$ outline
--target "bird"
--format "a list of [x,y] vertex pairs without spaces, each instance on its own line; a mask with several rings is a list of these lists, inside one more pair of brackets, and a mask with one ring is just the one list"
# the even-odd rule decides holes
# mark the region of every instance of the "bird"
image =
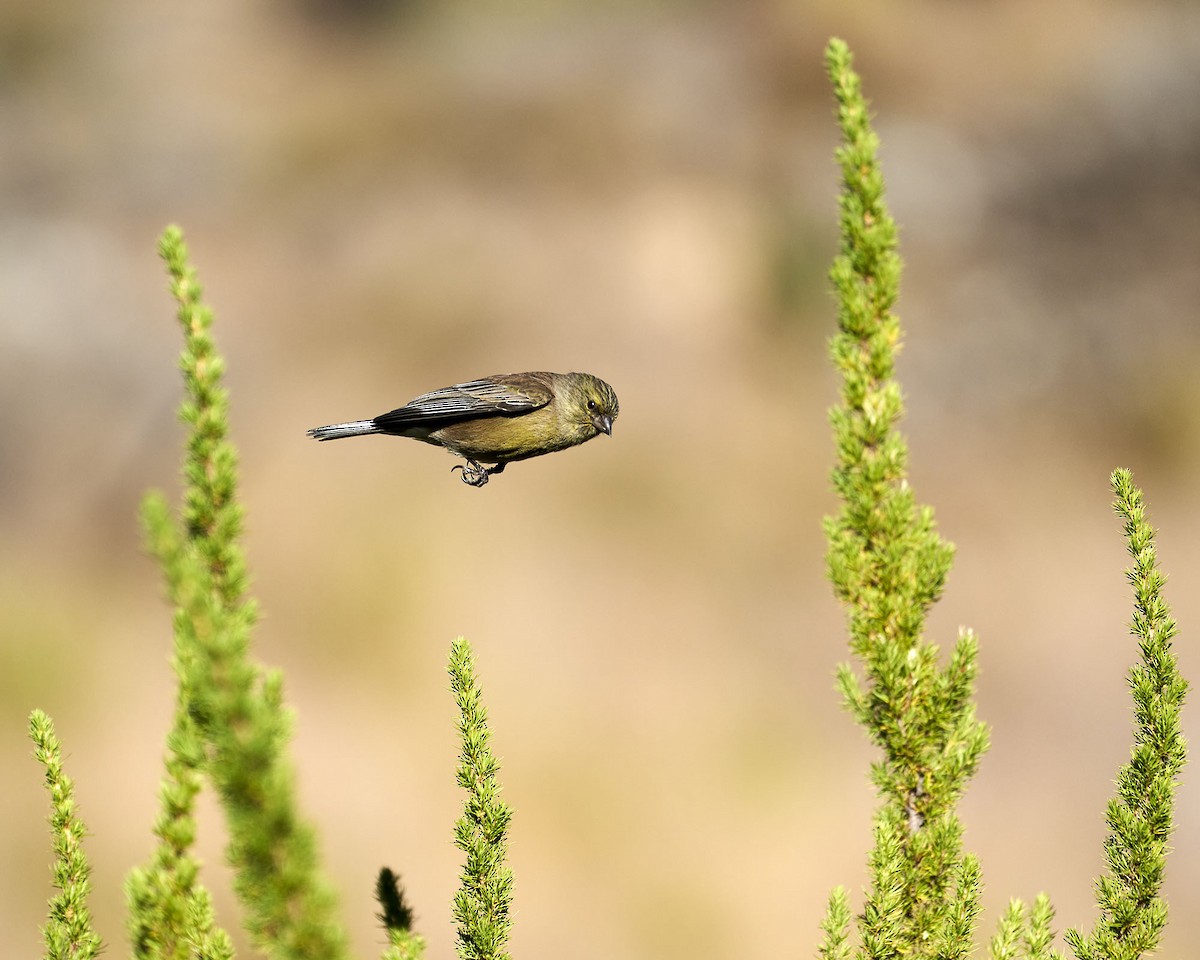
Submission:
[[484,486],[492,475],[500,474],[508,463],[556,452],[585,442],[601,434],[610,436],[619,411],[617,395],[608,383],[588,373],[556,373],[538,371],[490,376],[434,390],[421,395],[398,408],[369,419],[327,425],[307,430],[307,435],[319,441],[374,434],[409,437],[442,447],[467,461],[452,468],[461,471],[461,481],[476,488]]

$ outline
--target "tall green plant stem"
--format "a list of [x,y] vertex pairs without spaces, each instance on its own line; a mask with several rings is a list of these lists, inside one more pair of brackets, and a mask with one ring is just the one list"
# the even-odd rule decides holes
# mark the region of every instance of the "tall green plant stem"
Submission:
[[1188,686],[1178,668],[1171,641],[1178,629],[1162,593],[1166,578],[1158,569],[1154,530],[1146,520],[1142,491],[1135,486],[1128,470],[1116,470],[1111,477],[1116,511],[1122,521],[1128,550],[1134,565],[1125,574],[1133,589],[1134,609],[1131,627],[1139,646],[1140,660],[1130,670],[1129,681],[1134,703],[1134,745],[1131,757],[1118,774],[1116,795],[1108,804],[1106,820],[1110,831],[1104,845],[1107,872],[1095,883],[1100,916],[1090,936],[1071,929],[1064,936],[1081,960],[1137,960],[1157,947],[1167,920],[1167,905],[1160,895],[1173,816],[1177,780],[1186,758],[1186,743],[1181,730],[1181,710]]
[[292,960],[340,960],[345,954],[345,935],[335,921],[333,895],[318,871],[314,834],[297,815],[294,778],[286,753],[291,721],[283,706],[280,675],[260,669],[249,657],[249,635],[255,619],[255,606],[246,596],[246,566],[240,543],[242,512],[237,500],[237,457],[228,437],[228,398],[222,383],[223,366],[211,336],[212,313],[205,305],[179,229],[171,227],[159,242],[185,340],[180,363],[186,391],[180,415],[188,430],[184,463],[185,492],[180,523],[176,525],[162,496],[148,496],[142,510],[149,541],[164,569],[168,593],[175,606],[176,666],[186,718],[177,721],[177,730],[196,731],[202,756],[195,760],[216,787],[229,827],[228,857],[235,870],[235,890],[246,909],[246,925],[256,945],[270,956]]
[[[830,272],[837,297],[838,329],[829,349],[842,379],[841,403],[830,411],[837,453],[832,482],[843,504],[839,514],[826,520],[828,571],[836,593],[846,607],[851,649],[863,674],[861,681],[849,664],[838,671],[847,706],[882,753],[871,774],[882,801],[875,819],[870,886],[859,925],[863,952],[866,957],[965,957],[969,951],[978,904],[978,862],[961,850],[961,827],[954,808],[987,745],[987,729],[976,718],[972,701],[976,664],[976,639],[964,630],[945,666],[939,664],[938,649],[921,636],[927,611],[941,595],[953,550],[936,532],[931,508],[918,506],[906,478],[907,446],[896,425],[903,411],[900,388],[892,376],[901,330],[892,309],[897,297],[900,270],[895,227],[883,200],[884,184],[866,103],[846,45],[836,38],[827,46],[826,63],[836,96],[843,141],[836,154],[842,171],[839,253]],[[826,925],[826,957],[844,956],[844,903],[836,893]]]
[[501,799],[497,773],[500,765],[491,750],[486,710],[482,700],[482,691],[476,679],[470,645],[461,637],[452,644],[449,665],[451,688],[459,709],[460,756],[456,781],[467,793],[463,814],[455,825],[455,843],[465,855],[460,888],[454,899],[454,916],[458,926],[457,949],[461,960],[510,960],[504,949],[511,930],[512,873],[507,864],[507,831],[513,812]]
[[77,815],[73,782],[64,772],[61,747],[50,719],[44,712],[35,709],[29,718],[29,735],[35,746],[35,757],[44,769],[46,786],[51,800],[50,822],[54,852],[53,882],[57,892],[50,900],[48,921],[42,932],[48,960],[91,960],[99,954],[102,944],[93,927],[88,902],[90,890],[90,867],[82,848],[85,827]]

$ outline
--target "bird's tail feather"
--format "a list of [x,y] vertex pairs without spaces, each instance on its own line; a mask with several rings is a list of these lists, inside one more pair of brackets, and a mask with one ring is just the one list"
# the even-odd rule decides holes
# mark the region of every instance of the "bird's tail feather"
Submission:
[[317,427],[307,431],[307,435],[319,441],[323,441],[376,433],[381,432],[372,420],[360,420]]

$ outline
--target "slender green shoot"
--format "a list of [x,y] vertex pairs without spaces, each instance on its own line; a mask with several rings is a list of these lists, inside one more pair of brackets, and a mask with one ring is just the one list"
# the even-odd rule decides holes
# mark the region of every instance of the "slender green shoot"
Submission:
[[850,960],[851,954],[849,932],[851,921],[851,912],[847,892],[843,886],[837,886],[832,890],[822,928],[825,935],[818,952],[819,960]]
[[1024,933],[1025,956],[1030,960],[1061,960],[1062,954],[1052,947],[1054,936],[1053,924],[1055,912],[1048,896],[1044,893],[1039,893],[1034,901],[1030,915],[1028,926]]
[[1046,894],[1038,894],[1031,912],[1020,899],[1012,899],[1005,913],[1000,919],[997,933],[990,942],[990,955],[993,960],[1061,960],[1062,954],[1052,948],[1054,936],[1053,925],[1054,911]]
[[991,960],[1019,960],[1022,933],[1026,926],[1027,918],[1025,905],[1020,899],[1012,898],[1006,911],[999,920],[997,932],[990,941],[990,952]]
[[51,801],[50,823],[55,860],[53,868],[53,884],[58,892],[50,899],[48,922],[42,931],[47,960],[89,960],[100,953],[101,942],[93,927],[88,905],[90,868],[82,847],[86,827],[76,814],[73,782],[64,772],[61,746],[56,736],[52,720],[43,712],[35,709],[29,718],[29,735],[35,746],[35,758],[44,768],[46,785]]
[[1177,780],[1186,758],[1186,742],[1181,732],[1180,715],[1188,687],[1178,668],[1171,642],[1177,628],[1162,593],[1166,578],[1158,569],[1154,531],[1146,519],[1142,491],[1134,485],[1129,471],[1121,469],[1111,475],[1117,513],[1122,520],[1129,553],[1134,563],[1126,573],[1135,598],[1131,629],[1139,644],[1140,660],[1130,669],[1129,680],[1134,702],[1134,745],[1130,760],[1119,772],[1115,797],[1108,803],[1107,822],[1110,833],[1104,844],[1107,870],[1095,885],[1100,916],[1090,936],[1071,928],[1064,936],[1080,960],[1135,960],[1156,949],[1167,920],[1167,905],[1160,895],[1173,816]]
[[459,889],[454,900],[454,915],[457,925],[457,949],[460,960],[508,960],[504,949],[511,929],[512,872],[506,863],[507,831],[513,812],[500,798],[500,787],[496,776],[500,765],[492,753],[481,688],[476,681],[470,645],[460,636],[451,646],[449,669],[452,690],[459,710],[458,728],[461,741],[460,761],[457,770],[457,782],[467,793],[462,817],[456,822],[455,843],[466,855]]

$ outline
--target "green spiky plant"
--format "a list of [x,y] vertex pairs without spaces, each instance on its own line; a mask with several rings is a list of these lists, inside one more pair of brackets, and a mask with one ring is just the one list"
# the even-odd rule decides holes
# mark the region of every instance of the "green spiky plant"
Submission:
[[[227,852],[251,941],[262,954],[282,960],[346,958],[346,936],[334,915],[335,899],[319,868],[315,833],[298,815],[293,771],[287,756],[291,720],[283,704],[281,675],[254,664],[249,653],[256,608],[246,595],[247,572],[240,542],[242,511],[237,499],[237,455],[228,438],[228,396],[222,385],[223,364],[211,337],[211,320],[179,229],[171,227],[159,242],[185,340],[180,362],[186,392],[180,415],[188,430],[184,459],[185,492],[178,519],[160,494],[148,495],[141,511],[150,549],[164,570],[167,595],[174,608],[177,707],[167,741],[155,849],[146,865],[131,872],[126,887],[133,956],[150,960],[225,960],[233,955],[231,937],[215,924],[210,897],[198,880],[199,864],[191,850],[195,837],[194,800],[205,781],[217,791],[230,833]],[[490,896],[504,871],[507,816],[497,798],[496,763],[490,754],[480,692],[471,672],[469,647],[460,639],[453,647],[451,665],[454,692],[459,701],[463,757],[459,778],[468,792],[464,820],[485,813],[487,830],[469,849],[463,876],[464,904],[483,903],[484,910],[463,909],[459,931],[460,955],[471,960],[501,960],[508,931],[507,900],[480,900],[480,891]],[[50,956],[86,958],[99,948],[86,913],[87,865],[79,845],[84,827],[73,819],[70,790],[47,717],[38,712],[31,719],[31,730],[54,800],[53,828],[58,859],[55,874],[58,890],[45,936]],[[388,943],[383,960],[415,960],[423,955],[425,940],[412,930],[412,913],[396,875],[384,867],[375,890]]]
[[[845,664],[837,676],[847,707],[881,752],[870,773],[881,801],[874,822],[874,846],[869,858],[870,885],[855,924],[844,888],[831,894],[820,953],[827,960],[858,958],[964,958],[971,955],[980,900],[980,865],[963,849],[956,805],[988,745],[988,729],[975,717],[974,686],[978,649],[973,633],[962,630],[945,666],[939,664],[938,647],[923,636],[926,613],[941,595],[953,551],[937,534],[931,508],[919,506],[907,478],[907,445],[896,427],[904,407],[893,367],[901,336],[894,312],[900,273],[896,229],[884,202],[884,183],[866,101],[847,44],[835,38],[826,49],[826,66],[837,98],[841,144],[840,249],[830,273],[838,302],[838,328],[829,350],[842,379],[841,404],[830,411],[837,455],[832,481],[842,503],[840,513],[826,520],[828,574],[847,612],[851,651],[862,674]],[[1118,796],[1108,806],[1107,874],[1096,886],[1102,915],[1090,937],[1070,930],[1065,938],[1080,960],[1134,960],[1155,947],[1166,921],[1166,906],[1159,896],[1177,779],[1186,755],[1179,716],[1186,688],[1169,645],[1175,628],[1161,595],[1163,578],[1156,568],[1152,534],[1128,471],[1116,471],[1111,480],[1134,566],[1129,575],[1135,591],[1134,631],[1143,659],[1130,673],[1135,702],[1135,751],[1118,780]],[[1017,899],[1010,904],[990,945],[994,960],[1054,958],[1053,909],[1044,894],[1028,909]]]
[[43,768],[47,790],[51,801],[50,825],[55,856],[53,880],[57,893],[50,900],[48,921],[42,932],[48,960],[90,960],[98,955],[101,947],[100,939],[93,928],[88,903],[90,868],[82,848],[85,827],[76,812],[73,783],[63,770],[62,751],[51,720],[43,711],[34,710],[29,721],[29,734],[35,748],[35,758]]
[[[907,447],[895,426],[902,413],[901,391],[892,374],[901,330],[892,309],[897,297],[900,269],[895,226],[883,200],[884,181],[876,157],[878,144],[847,48],[836,40],[828,46],[827,65],[837,98],[843,143],[836,153],[842,169],[840,250],[830,273],[838,300],[838,332],[831,341],[830,354],[842,377],[842,403],[830,412],[838,459],[831,479],[843,505],[839,514],[826,520],[828,574],[847,610],[851,649],[865,673],[861,683],[848,664],[840,667],[838,678],[847,706],[883,754],[870,773],[882,801],[874,823],[875,846],[869,862],[872,886],[859,927],[865,956],[966,957],[979,907],[979,864],[963,850],[956,804],[987,746],[987,728],[977,720],[972,698],[978,648],[974,635],[963,630],[946,667],[938,664],[938,646],[922,637],[926,613],[942,592],[953,549],[937,535],[931,508],[919,506],[906,479]],[[826,924],[826,956],[845,956],[845,891],[835,891]]]
[[[830,413],[838,452],[832,480],[844,506],[827,521],[829,575],[848,612],[850,648],[858,667],[843,666],[837,675],[847,706],[881,752],[870,774],[879,795],[868,889],[856,916],[842,887],[830,897],[820,954],[823,958],[966,958],[971,952],[980,900],[980,866],[963,848],[956,805],[987,747],[987,730],[974,714],[975,637],[963,630],[945,666],[923,634],[925,616],[942,591],[952,554],[906,481],[907,446],[896,428],[903,402],[892,373],[901,332],[894,313],[900,265],[865,101],[845,43],[833,40],[825,53],[842,131],[841,249],[831,273],[838,299],[838,328],[830,351],[843,380],[842,403]],[[334,960],[346,956],[346,936],[335,918],[332,890],[320,873],[315,834],[298,816],[280,675],[259,668],[248,656],[256,610],[247,596],[235,451],[228,439],[228,401],[206,307],[179,230],[169,227],[160,243],[184,335],[185,493],[178,518],[161,495],[147,496],[142,514],[151,550],[161,564],[174,614],[177,706],[167,739],[154,853],[126,882],[132,955],[155,960],[225,960],[233,955],[231,938],[218,926],[193,853],[195,797],[206,783],[216,791],[227,821],[235,885],[254,947],[271,958]],[[1160,893],[1176,783],[1186,753],[1178,719],[1186,689],[1170,647],[1175,627],[1167,609],[1141,494],[1125,470],[1111,478],[1131,557],[1135,607],[1133,626],[1142,657],[1129,676],[1135,704],[1135,748],[1108,809],[1107,872],[1096,884],[1100,916],[1091,934],[1069,929],[1064,938],[1080,960],[1132,960],[1157,947],[1168,914]],[[466,857],[455,905],[458,955],[466,960],[507,960],[512,878],[505,861],[510,810],[499,798],[496,761],[469,646],[459,638],[451,647],[449,668],[461,743],[457,777],[468,796],[454,838]],[[84,832],[50,719],[35,710],[29,729],[51,798],[55,893],[43,935],[48,959],[88,960],[101,950],[87,909],[88,867],[81,843]],[[1030,907],[1012,900],[990,945],[992,960],[1056,958],[1051,901],[1040,894]],[[383,960],[418,960],[425,950],[396,874],[384,867],[375,889],[388,942]]]

